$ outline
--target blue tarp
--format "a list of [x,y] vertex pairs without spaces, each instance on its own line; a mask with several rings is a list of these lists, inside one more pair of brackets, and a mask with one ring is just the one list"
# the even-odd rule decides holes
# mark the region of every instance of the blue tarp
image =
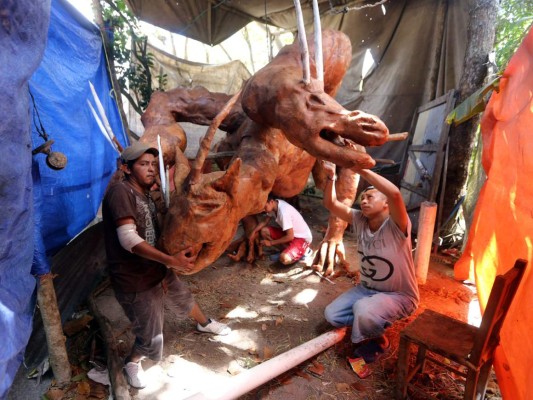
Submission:
[[[32,275],[49,271],[49,259],[94,219],[111,175],[115,169],[117,153],[103,137],[87,104],[88,99],[95,105],[89,86],[91,80],[103,105],[111,126],[119,141],[125,146],[127,140],[112,93],[99,29],[76,12],[65,0],[52,0],[49,14],[50,0],[17,0],[13,20],[17,24],[0,26],[0,41],[2,55],[0,69],[0,85],[6,93],[0,101],[0,110],[4,120],[0,130],[0,146],[4,151],[0,161],[0,204],[2,211],[0,230],[0,329],[5,343],[0,348],[0,399],[4,398],[20,365],[31,329],[31,317],[33,312],[35,279]],[[34,155],[32,168],[31,150],[45,143],[38,133],[39,121],[28,93],[27,78],[35,70],[29,85],[42,124],[49,138],[56,141],[51,150],[65,153],[68,162],[65,169],[57,171],[47,167],[44,154]],[[49,16],[50,21],[45,52],[39,68],[35,69],[41,54]],[[21,31],[9,32],[11,36],[4,33],[7,28]]]
[[[116,168],[115,160],[118,155],[104,138],[87,104],[87,99],[96,107],[89,85],[89,80],[93,84],[103,105],[113,131],[122,145],[126,141],[117,107],[113,99],[100,34],[96,26],[88,23],[80,24],[80,18],[76,18],[68,3],[60,1],[52,1],[52,7],[48,42],[42,63],[31,79],[30,86],[41,121],[47,133],[56,143],[51,148],[66,155],[68,162],[65,169],[56,171],[46,165],[44,153],[33,157],[38,161],[42,202],[41,231],[47,255],[53,254],[84,228],[95,217],[109,178]],[[44,143],[33,124],[32,134],[33,148]]]
[[0,27],[0,113],[1,117],[0,130],[0,148],[2,152],[0,159],[0,250],[0,330],[3,342],[0,348],[0,400],[5,397],[21,361],[23,352],[30,334],[32,319],[31,297],[35,286],[35,279],[30,273],[33,255],[33,225],[30,122],[29,112],[28,80],[39,65],[44,51],[46,34],[49,24],[50,0],[20,0],[3,9],[2,23]]

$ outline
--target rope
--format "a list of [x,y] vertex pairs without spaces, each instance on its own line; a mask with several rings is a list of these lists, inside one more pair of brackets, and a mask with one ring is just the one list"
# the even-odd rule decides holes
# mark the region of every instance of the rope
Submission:
[[[48,136],[46,133],[39,114],[38,110],[36,106],[35,99],[28,86],[28,91],[30,95],[32,101],[33,107],[33,113],[32,117],[35,128],[40,137],[44,139],[45,142],[48,141]],[[39,124],[38,126],[35,120],[36,115],[38,120]]]
[[[208,8],[206,8],[194,18],[191,22],[178,32],[177,33],[183,36],[183,32],[187,31],[195,22],[207,12]],[[215,9],[226,3],[229,0],[223,0],[214,6],[211,8]],[[209,1],[208,3],[208,7],[212,7]]]
[[381,0],[377,2],[372,4],[367,4],[360,6],[345,7],[339,8],[333,8],[332,4],[330,0],[330,10],[327,14],[335,14],[346,13],[350,11],[358,11],[367,8],[371,8],[385,4],[388,0]]

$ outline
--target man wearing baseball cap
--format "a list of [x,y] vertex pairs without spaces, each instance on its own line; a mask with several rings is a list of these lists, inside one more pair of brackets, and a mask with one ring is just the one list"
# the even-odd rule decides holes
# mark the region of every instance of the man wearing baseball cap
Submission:
[[231,330],[225,324],[206,318],[186,286],[176,275],[190,272],[194,266],[196,256],[190,256],[191,247],[171,256],[155,248],[160,233],[156,206],[150,195],[150,188],[154,185],[158,168],[158,150],[143,143],[137,142],[123,150],[121,156],[125,179],[111,186],[104,197],[102,212],[103,216],[106,248],[110,278],[117,298],[131,322],[133,331],[136,337],[131,353],[125,360],[125,371],[129,384],[136,388],[146,387],[146,378],[141,363],[142,358],[149,358],[155,361],[161,360],[163,351],[163,323],[164,297],[170,299],[167,303],[178,317],[193,317],[197,322],[197,330],[226,336]]

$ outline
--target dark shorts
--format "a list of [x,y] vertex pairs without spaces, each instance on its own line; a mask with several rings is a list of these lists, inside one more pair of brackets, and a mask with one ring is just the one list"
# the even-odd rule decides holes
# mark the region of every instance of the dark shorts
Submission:
[[[294,238],[280,254],[285,254],[294,262],[298,261],[304,256],[309,244],[305,239],[301,238]],[[283,235],[283,231],[279,228],[272,226],[268,226],[271,238],[274,240],[281,238]]]
[[116,298],[123,308],[132,325],[132,330],[136,337],[134,347],[135,353],[156,361],[161,360],[163,352],[163,340],[164,304],[179,318],[188,318],[194,304],[194,299],[188,288],[173,272],[169,271],[161,283],[152,288],[142,292],[126,293],[115,291]]

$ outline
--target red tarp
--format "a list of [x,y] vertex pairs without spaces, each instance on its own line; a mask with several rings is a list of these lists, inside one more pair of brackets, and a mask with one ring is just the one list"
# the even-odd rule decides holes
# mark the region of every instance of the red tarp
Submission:
[[533,214],[533,28],[512,58],[500,81],[500,93],[493,93],[483,117],[481,125],[483,145],[482,163],[487,177],[478,199],[467,245],[463,256],[455,266],[455,277],[460,280],[475,278],[482,309],[485,306],[496,275],[505,273],[513,266],[516,258],[528,259],[528,266],[501,332],[501,344],[497,351],[494,365],[501,390],[504,399],[518,400],[531,398],[533,385],[533,341],[531,337],[533,325]]

